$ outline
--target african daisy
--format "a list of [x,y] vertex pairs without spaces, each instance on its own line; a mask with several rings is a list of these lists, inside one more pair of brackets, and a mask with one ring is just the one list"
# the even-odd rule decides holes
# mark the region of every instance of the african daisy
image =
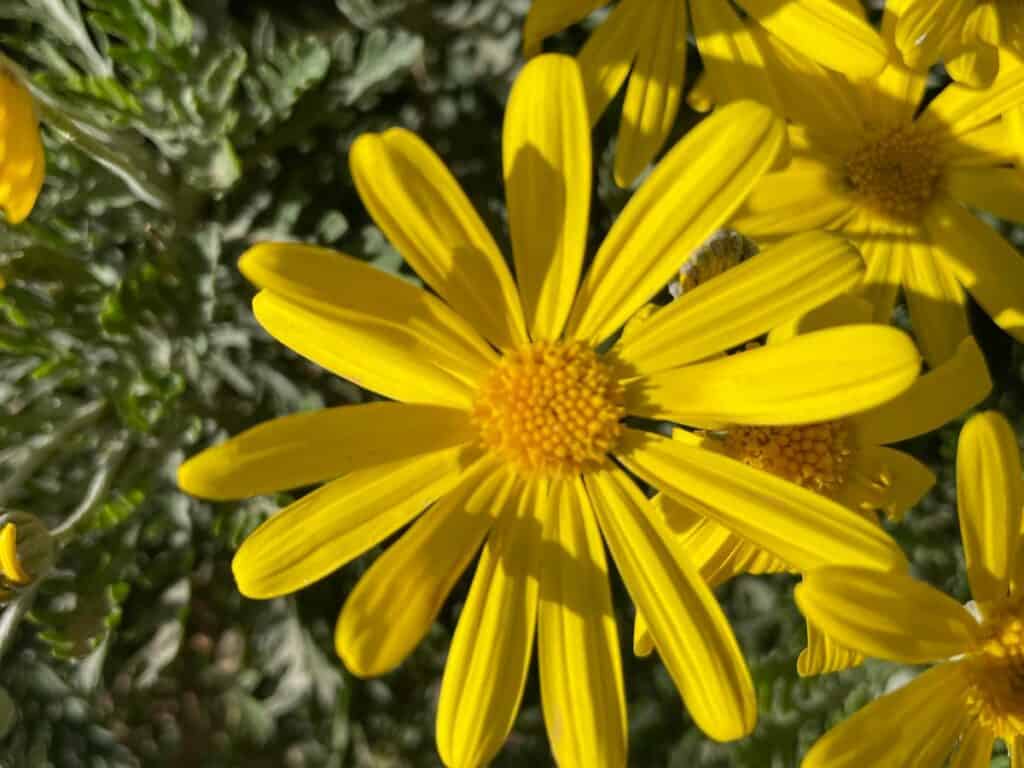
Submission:
[[[932,471],[908,454],[887,446],[934,431],[981,401],[992,387],[984,358],[974,339],[964,339],[953,358],[918,379],[906,392],[886,404],[827,422],[787,425],[744,425],[696,434],[682,429],[675,430],[674,438],[727,456],[824,495],[877,523],[877,512],[883,512],[889,520],[898,520],[936,483]],[[741,573],[796,572],[796,568],[703,515],[691,506],[661,495],[654,502],[707,582],[714,587]],[[768,335],[768,344],[779,343],[799,333],[871,320],[871,306],[853,297],[842,296]],[[841,647],[808,624],[808,646],[797,661],[800,675],[814,675],[854,666],[862,657]],[[634,650],[641,656],[654,650],[642,618],[635,629]]]
[[699,425],[827,420],[877,405],[903,393],[918,376],[919,358],[908,336],[876,325],[832,329],[723,359],[716,355],[850,288],[861,276],[861,261],[847,243],[823,232],[796,237],[734,270],[728,290],[710,284],[673,304],[627,343],[599,352],[629,317],[663,286],[681,259],[729,216],[783,147],[783,126],[766,108],[740,101],[711,115],[676,147],[621,213],[581,282],[591,190],[591,144],[582,81],[573,58],[542,55],[526,65],[510,94],[502,147],[515,281],[493,239],[443,162],[419,139],[401,128],[362,137],[353,145],[349,163],[369,213],[434,294],[337,252],[293,243],[260,244],[244,255],[239,267],[261,290],[254,300],[255,317],[275,338],[318,364],[391,400],[277,418],[206,451],[181,466],[178,483],[188,492],[213,499],[239,498],[329,481],[265,522],[241,546],[232,565],[241,593],[258,599],[287,594],[317,581],[412,522],[362,578],[343,608],[335,633],[339,657],[358,676],[383,674],[398,665],[425,634],[463,571],[482,550],[451,646],[438,703],[437,745],[447,766],[478,766],[493,758],[514,725],[536,637],[544,715],[556,760],[563,766],[624,766],[627,747],[625,699],[604,547],[608,548],[632,599],[648,618],[655,644],[695,721],[715,740],[737,739],[753,728],[757,710],[751,679],[725,616],[688,558],[621,464],[663,490],[696,500],[703,512],[803,569],[831,562],[902,568],[902,554],[877,527],[819,495],[727,459],[624,423],[627,414]]
[[[790,166],[762,177],[731,226],[758,241],[823,227],[843,233],[857,244],[867,263],[867,275],[862,293],[875,307],[875,320],[887,323],[902,287],[921,350],[933,367],[952,356],[963,338],[969,335],[967,292],[1005,331],[1024,341],[1024,256],[970,210],[980,209],[1012,221],[1024,221],[1024,177],[1014,163],[1020,149],[1000,116],[1024,106],[1024,63],[1004,49],[1000,74],[989,88],[979,90],[949,84],[922,109],[926,79],[894,64],[872,79],[850,80],[828,71],[767,35],[761,34],[768,70],[783,96],[793,154]],[[714,100],[715,89],[707,82],[695,101]]]
[[1024,765],[1024,550],[1021,524],[1024,489],[1019,448],[1012,428],[1000,414],[988,411],[971,418],[960,435],[957,460],[958,507],[969,580],[975,603],[966,608],[932,587],[901,573],[884,574],[860,568],[825,568],[809,573],[796,591],[797,603],[808,618],[842,643],[867,655],[910,664],[937,663],[904,687],[879,698],[830,731],[811,749],[804,761],[803,768],[884,765],[942,766],[950,752],[957,768],[988,767],[994,740],[999,737],[1009,746],[1013,768]]

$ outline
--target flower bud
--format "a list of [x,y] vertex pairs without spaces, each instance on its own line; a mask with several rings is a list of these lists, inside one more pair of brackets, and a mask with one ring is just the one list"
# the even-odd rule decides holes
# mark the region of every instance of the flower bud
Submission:
[[55,549],[53,538],[49,531],[38,517],[24,512],[8,512],[0,516],[0,591],[7,593],[28,585],[48,572],[54,563]]

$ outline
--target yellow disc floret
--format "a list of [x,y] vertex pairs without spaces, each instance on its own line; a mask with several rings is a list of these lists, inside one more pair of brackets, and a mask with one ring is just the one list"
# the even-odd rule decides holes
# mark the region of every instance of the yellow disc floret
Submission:
[[601,465],[621,432],[620,420],[625,416],[622,386],[610,368],[600,360],[591,348],[580,342],[565,343],[541,341],[507,354],[483,383],[474,406],[473,417],[479,430],[482,443],[526,474],[573,474]]
[[724,442],[725,452],[749,466],[766,471],[807,488],[826,495],[831,494],[843,485],[847,479],[852,451],[849,445],[848,429],[842,420],[799,426],[737,426],[727,432]]
[[938,190],[942,167],[937,158],[935,136],[911,123],[875,132],[868,141],[846,159],[845,169],[848,182],[866,207],[888,218],[909,222],[918,221]]
[[968,695],[969,710],[986,728],[1006,739],[1024,734],[1024,597],[1015,597],[988,608],[982,630],[982,637],[975,652],[970,655],[967,661],[971,685]]

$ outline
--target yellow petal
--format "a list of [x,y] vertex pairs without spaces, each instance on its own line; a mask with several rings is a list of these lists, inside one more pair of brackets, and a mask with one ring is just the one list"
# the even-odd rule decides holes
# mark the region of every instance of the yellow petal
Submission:
[[750,24],[751,31],[764,59],[785,114],[792,122],[804,127],[818,145],[828,148],[833,155],[841,157],[855,150],[862,140],[865,122],[858,106],[856,88],[842,75],[823,67],[817,62],[784,43],[757,24]]
[[668,2],[648,0],[646,21],[643,26],[644,36],[636,55],[625,98],[617,143],[614,170],[615,182],[622,187],[629,187],[651,162],[664,144],[674,124],[680,102],[686,68],[687,12],[686,4],[675,0]]
[[362,134],[352,146],[349,156],[350,169],[360,196],[377,225],[424,281],[482,335],[503,349],[526,343],[525,325],[515,284],[496,243],[460,186],[440,158],[414,134],[403,129],[393,129],[380,134]]
[[[928,106],[919,120],[919,125],[944,127],[959,135],[981,126],[990,120],[1024,103],[1024,63],[1004,49],[1000,53],[1000,67],[998,76],[989,88],[977,89],[955,84],[947,86]],[[965,3],[969,0],[958,0]]]
[[15,524],[7,523],[0,529],[0,576],[13,584],[24,585],[30,583],[33,578],[22,565],[17,551],[17,533]]
[[995,735],[984,726],[976,718],[971,718],[950,763],[949,768],[990,768]]
[[876,408],[851,417],[859,444],[881,445],[903,441],[934,431],[976,405],[988,395],[992,387],[984,356],[974,339],[969,337],[961,342],[951,359],[920,377],[903,394]]
[[797,666],[798,674],[802,677],[809,677],[841,671],[859,666],[863,661],[863,656],[842,646],[819,629],[811,622],[807,622],[807,646],[798,657]]
[[[1000,141],[998,147],[1003,150],[1010,149],[1013,153],[1010,158],[1020,166],[1024,157],[1024,106],[1016,106],[1005,111],[1001,118],[992,123],[999,128],[989,128],[989,132],[996,133]],[[967,134],[972,137],[975,134]]]
[[545,556],[542,564],[538,635],[538,653],[543,712],[554,756],[559,766],[585,768],[589,766],[625,766],[627,753],[627,719],[617,632],[601,534],[580,477],[556,483],[551,490],[555,511],[545,518]]
[[1022,542],[1022,508],[1024,504],[1024,488],[1020,452],[1014,431],[1002,415],[994,410],[974,415],[961,430],[957,453],[957,477],[958,511],[972,597],[980,603],[1004,597],[1008,592],[1017,554]]
[[837,229],[844,218],[852,214],[855,205],[845,191],[842,173],[830,164],[817,157],[796,156],[786,169],[764,175],[753,188],[744,207],[731,221],[730,226],[758,240],[816,229]]
[[1024,341],[1024,257],[994,230],[955,202],[948,199],[942,199],[933,204],[926,221],[928,231],[943,262],[999,326],[1019,340]]
[[275,336],[277,328],[289,338],[279,340],[323,366],[367,388],[398,400],[465,406],[479,379],[497,362],[497,355],[471,326],[437,298],[399,278],[331,250],[294,243],[266,243],[250,248],[238,263],[246,277],[265,290],[253,301],[257,319]]
[[638,488],[622,471],[611,467],[586,475],[586,485],[605,539],[632,600],[648,622],[657,649],[696,724],[710,737],[719,741],[735,740],[749,733],[756,723],[757,709],[752,681],[740,650],[726,618],[710,589],[656,515],[650,515],[648,503]]
[[853,510],[865,513],[883,512],[889,519],[899,519],[935,485],[936,478],[929,468],[909,455],[887,447],[872,445],[863,445],[854,449],[848,479],[835,495],[835,500]]
[[591,160],[590,127],[579,68],[573,58],[549,53],[531,60],[517,78],[507,104],[502,142],[504,170],[510,232],[521,297],[531,339],[555,339],[560,336],[577,288],[586,243],[591,187]]
[[874,657],[911,664],[923,663],[949,658],[965,652],[979,634],[978,623],[962,605],[928,584],[914,579],[904,570],[885,573],[872,569],[845,567],[827,567],[807,572],[795,591],[797,604],[808,620],[846,647]]
[[[947,134],[939,134],[936,151],[946,158],[947,174],[964,167],[988,167],[1012,163],[1020,156],[1014,151],[1021,146],[1020,135],[1015,126],[1014,116],[1020,113],[1024,114],[1021,108],[1011,108],[1000,118],[994,118],[983,125],[955,136]],[[1024,131],[1024,122],[1020,128]]]
[[865,768],[869,766],[938,766],[943,764],[964,722],[964,696],[968,688],[962,665],[955,663],[944,663],[927,671],[894,692],[883,695],[831,730],[814,745],[803,760],[802,768]]
[[[860,104],[861,118],[865,123],[875,125],[889,125],[905,123],[913,120],[919,108],[927,83],[927,72],[915,72],[895,62],[891,63],[875,77],[853,82]],[[888,12],[889,3],[885,7]]]
[[589,116],[592,124],[596,124],[627,78],[644,36],[644,30],[649,18],[647,12],[650,0],[622,0],[611,11],[607,18],[592,34],[580,52],[578,59],[585,90]]
[[946,362],[954,355],[960,343],[970,335],[965,293],[951,272],[937,255],[928,249],[916,249],[912,257],[905,260],[903,278],[904,292],[911,318],[915,337],[927,362],[934,367]]
[[482,459],[466,472],[458,486],[444,496],[381,555],[361,578],[347,599],[336,626],[335,645],[338,654],[350,671],[362,677],[385,674],[401,663],[430,629],[448,594],[479,549],[484,538],[517,486],[512,475],[496,466],[495,460]]
[[638,610],[635,615],[634,625],[633,646],[633,651],[635,656],[643,658],[651,655],[655,651],[654,642],[645,619]]
[[431,406],[379,402],[343,406],[289,415],[262,423],[189,459],[178,469],[178,486],[191,495],[217,500],[238,499],[321,483],[353,471],[470,442],[475,439],[475,432],[465,411]]
[[782,105],[766,66],[765,59],[750,26],[742,20],[736,10],[725,0],[699,0],[690,5],[692,15],[695,41],[700,52],[708,87],[714,92],[717,104],[739,99],[749,98],[773,108],[781,114]]
[[42,185],[45,161],[35,110],[30,94],[13,75],[0,68],[0,107],[6,118],[1,127],[0,143],[6,148],[0,159],[0,206],[9,224],[18,224],[27,217],[34,205]]
[[664,518],[704,580],[714,588],[741,574],[757,574],[793,572],[792,568],[771,553],[744,539],[707,516],[704,508],[692,503],[686,504],[663,493],[657,495],[652,501],[652,505],[663,514]]
[[648,433],[626,430],[615,454],[629,470],[654,487],[701,512],[747,541],[769,552],[794,568],[802,571],[828,564],[842,563],[884,569],[905,567],[905,559],[895,543],[874,523],[814,492],[711,451]]
[[607,4],[609,0],[534,0],[531,4],[524,26],[523,37],[524,50],[527,56],[531,56],[539,52],[544,39],[561,31],[585,18],[595,10]]
[[753,339],[789,319],[797,317],[854,286],[863,274],[862,260],[856,250],[845,240],[827,233],[809,232],[786,240],[690,291],[657,313],[616,350],[617,357],[638,372],[646,375],[702,359]]
[[487,539],[451,644],[440,691],[436,727],[437,746],[446,766],[478,766],[486,764],[499,750],[511,730],[520,704],[531,656],[536,623],[541,562],[542,528],[546,515],[555,511],[548,508],[546,482],[534,481],[522,490],[517,510],[507,510]]
[[1024,735],[1016,735],[1009,747],[1012,768],[1019,768],[1024,765]]
[[434,334],[435,328],[428,328],[416,321],[404,326],[360,313],[313,309],[292,302],[268,291],[261,291],[253,301],[253,311],[258,322],[275,338],[296,352],[326,369],[367,389],[401,401],[469,410],[476,392],[475,384],[485,373],[485,368],[475,366],[462,377],[451,370],[473,360],[462,357],[458,348],[444,345],[444,339]]
[[233,559],[232,567],[240,592],[250,598],[270,598],[294,592],[324,577],[381,541],[407,523],[428,505],[449,491],[458,482],[465,459],[463,448],[454,448],[353,472],[301,498],[267,520],[246,538]]
[[860,241],[861,250],[867,266],[865,278],[859,293],[874,307],[873,321],[885,324],[889,323],[902,285],[906,262],[922,252],[928,253],[926,246],[908,241],[904,239],[883,235],[876,236],[870,235]]
[[907,65],[915,69],[925,69],[937,61],[943,49],[958,37],[976,0],[915,0],[906,3],[895,24],[895,43]]
[[945,177],[947,188],[952,197],[971,207],[992,213],[1001,218],[1017,222],[1024,222],[1024,171],[1018,168],[965,167],[955,167],[948,170]]
[[975,42],[954,46],[946,52],[944,57],[946,69],[952,78],[957,82],[973,88],[984,88],[990,86],[997,74],[999,66],[999,55],[997,47],[983,42]]
[[887,47],[872,27],[860,16],[832,0],[740,0],[744,10],[771,33],[801,53],[826,67],[853,77],[870,77],[881,71],[889,58]]
[[632,314],[667,283],[692,251],[729,218],[760,176],[772,165],[784,141],[783,123],[766,108],[751,102],[736,102],[720,108],[689,132],[666,156],[624,209],[605,239],[583,283],[569,323],[569,335],[599,343],[618,329]]
[[769,333],[767,343],[774,344],[788,340],[794,336],[838,326],[871,323],[874,309],[864,298],[848,293],[842,294],[797,318],[775,328]]
[[705,427],[735,424],[770,425],[805,424],[845,417],[874,407],[897,396],[913,384],[920,369],[920,358],[911,340],[902,331],[875,325],[851,325],[814,332],[780,343],[740,352],[726,357],[665,371],[633,381],[626,386],[626,407],[629,414],[672,420],[682,424]]

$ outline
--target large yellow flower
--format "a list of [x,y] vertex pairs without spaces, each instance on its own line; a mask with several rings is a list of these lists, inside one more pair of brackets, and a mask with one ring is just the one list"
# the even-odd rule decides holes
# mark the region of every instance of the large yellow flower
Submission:
[[895,16],[894,40],[904,62],[913,69],[925,70],[941,58],[952,76],[959,82],[975,87],[986,87],[995,76],[999,65],[998,47],[1010,47],[1019,55],[1024,55],[1024,4],[1017,0],[888,0],[887,11]]
[[824,568],[808,574],[796,591],[797,603],[809,619],[848,646],[871,656],[912,664],[939,662],[900,690],[877,699],[824,736],[807,755],[803,768],[836,768],[842,766],[940,766],[955,748],[954,767],[969,768],[988,766],[995,737],[1008,743],[1013,768],[1024,766],[1024,537],[1021,526],[1024,486],[1019,449],[1014,431],[1000,414],[989,412],[974,416],[963,429],[958,446],[957,476],[959,515],[973,603],[966,608],[930,586],[899,573],[882,574],[859,568]]
[[541,56],[526,65],[511,93],[504,125],[504,173],[516,281],[468,199],[436,154],[403,129],[359,138],[349,160],[361,196],[374,219],[435,295],[342,254],[299,244],[263,244],[245,254],[240,269],[262,289],[253,302],[257,319],[276,339],[335,373],[393,400],[287,416],[259,426],[192,459],[179,470],[182,489],[213,499],[244,497],[329,481],[261,525],[241,546],[232,568],[245,595],[266,598],[293,592],[325,576],[411,522],[409,529],[370,568],[347,600],[336,628],[337,653],[356,675],[377,675],[396,667],[425,634],[450,590],[481,546],[482,554],[452,642],[438,704],[437,740],[442,760],[451,766],[477,766],[494,757],[513,725],[531,657],[536,626],[543,709],[555,756],[564,766],[620,766],[627,759],[625,702],[604,546],[608,549],[695,721],[715,740],[737,739],[753,728],[757,710],[750,677],[725,617],[687,556],[620,463],[656,487],[699,505],[703,513],[803,569],[835,561],[882,568],[905,567],[902,555],[878,527],[816,494],[720,456],[623,423],[626,415],[704,425],[826,420],[875,406],[907,390],[918,374],[919,358],[907,335],[874,325],[832,329],[726,358],[717,355],[852,287],[863,267],[848,243],[825,233],[796,237],[676,302],[627,341],[599,354],[625,321],[667,282],[680,260],[731,214],[783,147],[784,127],[766,108],[742,101],[724,108],[697,127],[671,152],[617,219],[581,283],[592,181],[589,124],[579,70],[571,57]]
[[[628,78],[615,160],[615,180],[624,187],[635,180],[663,146],[675,122],[684,85],[689,14],[692,19],[694,36],[708,77],[715,81],[721,94],[727,94],[731,83],[742,79],[744,92],[773,105],[777,100],[774,85],[766,78],[758,41],[752,36],[729,0],[620,0],[586,43],[579,56],[592,121],[596,122]],[[875,75],[884,67],[890,53],[877,34],[861,17],[857,0],[740,0],[739,6],[774,34],[825,66],[858,78]],[[543,39],[581,20],[610,0],[534,0],[524,27],[524,44],[528,54],[539,50]]]
[[[906,392],[885,404],[829,422],[787,425],[745,425],[697,435],[678,428],[674,438],[717,452],[827,496],[877,524],[879,511],[891,520],[899,520],[935,483],[934,473],[910,455],[889,446],[933,431],[976,405],[990,392],[992,383],[982,353],[973,339],[965,339],[952,359],[919,378]],[[654,501],[685,550],[689,552],[701,575],[714,587],[741,573],[794,572],[798,569],[736,535],[688,504],[660,495]],[[809,313],[794,323],[772,331],[768,343],[780,343],[799,333],[870,320],[871,307],[847,294]],[[805,676],[840,670],[861,663],[861,656],[840,646],[809,623],[807,647],[798,660],[798,672]],[[643,656],[654,649],[643,622],[638,616],[633,650]]]
[[[927,360],[934,366],[953,355],[961,340],[970,334],[965,296],[968,291],[1002,329],[1024,341],[1024,256],[971,211],[975,207],[1009,220],[1024,221],[1024,174],[1013,164],[1021,150],[1001,117],[1024,106],[1024,63],[1004,49],[1000,74],[989,88],[979,90],[950,84],[922,109],[925,78],[892,64],[876,78],[852,81],[827,71],[795,51],[749,25],[764,43],[769,74],[782,93],[794,158],[788,168],[762,177],[732,226],[758,241],[822,227],[842,232],[858,245],[868,265],[863,295],[875,306],[875,320],[887,323],[902,286],[919,343]],[[707,82],[696,100],[714,100],[716,89]]]
[[34,205],[42,185],[45,167],[45,161],[34,104],[29,93],[16,77],[0,65],[0,205],[9,223],[18,224],[27,217]]

